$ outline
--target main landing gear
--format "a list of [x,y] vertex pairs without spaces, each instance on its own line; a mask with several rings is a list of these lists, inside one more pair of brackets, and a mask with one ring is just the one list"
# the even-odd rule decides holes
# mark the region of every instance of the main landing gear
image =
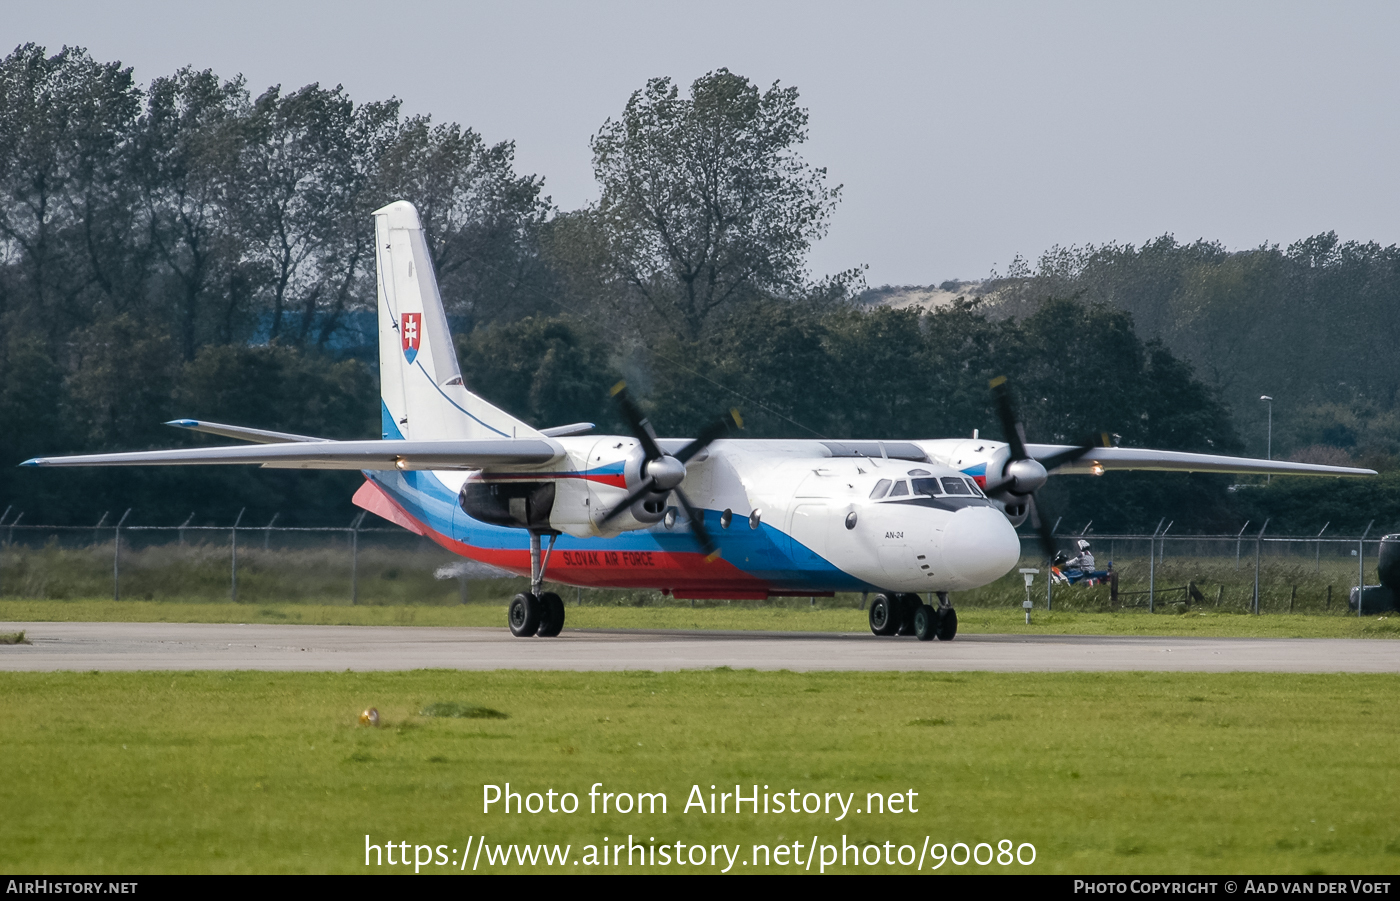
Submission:
[[515,595],[509,607],[508,618],[511,633],[516,637],[555,637],[561,632],[565,619],[565,609],[561,598],[553,592],[542,592],[544,574],[558,533],[550,534],[549,545],[541,557],[541,533],[530,532],[531,567],[531,591]]
[[869,622],[872,633],[878,636],[905,635],[914,634],[920,641],[938,640],[951,641],[957,632],[957,617],[946,592],[938,592],[939,603],[937,607],[923,602],[919,595],[906,593],[882,593],[875,596],[869,607]]

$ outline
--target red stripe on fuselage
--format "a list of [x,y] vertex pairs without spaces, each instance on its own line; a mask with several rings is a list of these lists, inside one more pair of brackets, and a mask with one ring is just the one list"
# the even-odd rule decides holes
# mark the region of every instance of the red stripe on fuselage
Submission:
[[[582,587],[667,589],[683,592],[685,597],[737,597],[737,593],[768,596],[770,585],[720,558],[709,560],[700,552],[597,550],[556,550],[550,554],[546,575],[549,580]],[[489,564],[528,577],[531,571],[529,549],[479,548],[438,532],[411,514],[379,484],[368,480],[356,495],[357,504],[411,531],[417,531],[457,555]],[[388,516],[360,501],[368,486],[372,486],[384,503],[391,505],[397,516]]]

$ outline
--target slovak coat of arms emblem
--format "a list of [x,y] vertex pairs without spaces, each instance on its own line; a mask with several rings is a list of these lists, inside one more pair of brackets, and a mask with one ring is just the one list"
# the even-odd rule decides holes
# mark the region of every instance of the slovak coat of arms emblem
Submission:
[[403,313],[400,324],[402,347],[407,362],[412,364],[416,357],[421,341],[421,313]]

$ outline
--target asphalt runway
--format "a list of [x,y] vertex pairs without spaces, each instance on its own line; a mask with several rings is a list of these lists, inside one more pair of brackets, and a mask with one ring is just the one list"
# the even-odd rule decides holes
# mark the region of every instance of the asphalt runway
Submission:
[[418,669],[611,671],[637,669],[661,671],[725,667],[800,671],[1002,671],[1400,672],[1400,641],[1349,639],[1274,639],[963,635],[951,642],[920,642],[912,638],[880,638],[867,634],[614,630],[568,630],[554,639],[514,639],[505,628],[125,623],[37,623],[0,623],[4,631],[24,629],[32,645],[0,645],[0,671],[266,670],[271,671],[385,671]]

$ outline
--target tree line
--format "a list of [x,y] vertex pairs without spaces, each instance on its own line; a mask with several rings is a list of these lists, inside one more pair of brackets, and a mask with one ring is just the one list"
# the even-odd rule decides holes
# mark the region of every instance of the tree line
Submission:
[[1271,245],[1232,253],[1216,242],[1181,243],[1168,235],[1142,244],[1052,248],[1033,265],[1019,258],[1005,276],[988,284],[1003,315],[1021,315],[1052,299],[1073,297],[1090,304],[1103,303],[1131,314],[1139,331],[1168,345],[1226,402],[1251,454],[1265,455],[1270,407],[1260,396],[1272,397],[1274,454],[1306,462],[1349,463],[1392,469],[1400,458],[1400,366],[1395,362],[1400,330],[1400,247],[1342,240],[1331,231],[1282,247]]
[[[725,69],[706,74],[684,91],[668,79],[652,79],[600,127],[591,144],[600,200],[582,210],[556,210],[540,176],[516,173],[511,143],[489,145],[468,127],[402,114],[397,100],[356,103],[341,87],[252,92],[244,81],[188,68],[140,87],[120,64],[95,61],[81,49],[23,46],[0,64],[0,448],[10,463],[38,454],[175,446],[203,440],[160,425],[181,416],[343,438],[378,435],[371,210],[400,198],[418,206],[469,387],[540,427],[584,420],[619,429],[606,388],[626,377],[663,433],[689,434],[731,405],[742,410],[750,437],[937,437],[998,431],[986,382],[1005,373],[1015,386],[1030,441],[1073,442],[1107,431],[1127,445],[1224,452],[1243,450],[1227,380],[1207,366],[1211,354],[1146,314],[1149,274],[1172,260],[1180,286],[1202,281],[1183,259],[1205,258],[1224,286],[1231,257],[1183,247],[1089,249],[997,281],[999,303],[968,299],[932,313],[860,305],[861,269],[813,276],[806,252],[826,231],[841,192],[800,155],[808,118],[793,87],[762,88]],[[23,472],[0,466],[0,501],[52,522],[84,523],[131,506],[139,522],[231,521],[238,513],[293,524],[348,522],[356,474],[282,472],[232,467]],[[1187,528],[1230,528],[1249,511],[1224,478],[1152,475],[1056,480],[1046,500],[1059,513],[1107,528],[1138,528],[1172,514]],[[1357,253],[1337,251],[1322,268],[1352,266]],[[1318,282],[1344,295],[1342,276]],[[1371,398],[1381,377],[1356,390]]]

